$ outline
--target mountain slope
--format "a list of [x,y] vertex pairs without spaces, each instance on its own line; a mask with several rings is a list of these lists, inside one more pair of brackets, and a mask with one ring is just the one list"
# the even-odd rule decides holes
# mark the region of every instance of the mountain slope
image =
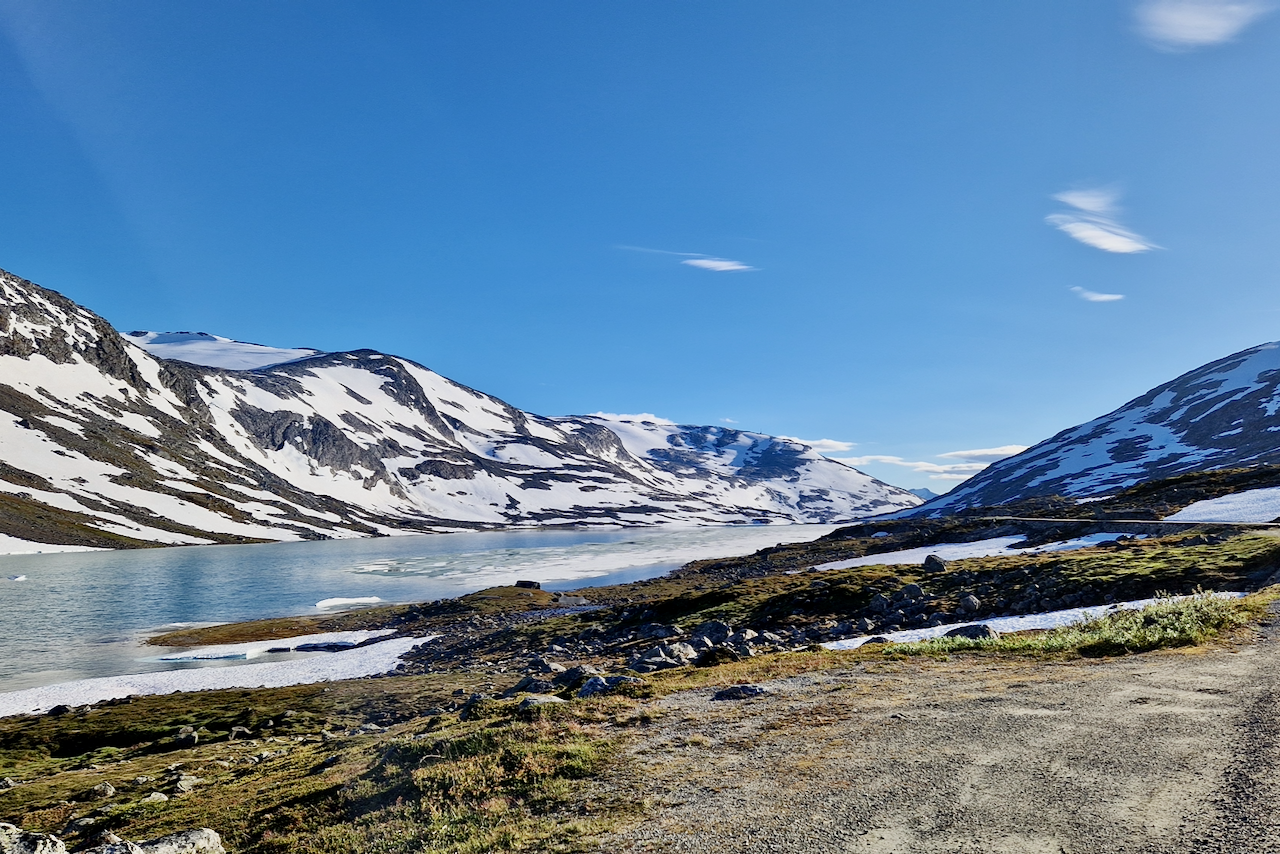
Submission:
[[174,359],[198,365],[236,370],[248,370],[272,365],[320,354],[320,351],[310,348],[277,348],[234,340],[202,332],[161,333],[142,331],[124,333],[126,339],[158,359]]
[[924,505],[920,512],[929,513],[979,506],[992,506],[1030,497],[1055,494],[1080,497],[1101,496],[1141,483],[1188,472],[1280,463],[1280,343],[1266,343],[1215,361],[1157,387],[1105,416],[1062,432],[1013,457],[999,461],[945,495]]
[[[915,506],[918,498],[819,455],[801,443],[740,431],[590,416],[549,418],[527,413],[403,359],[368,350],[315,355],[253,370],[229,370],[157,358],[130,343],[101,318],[58,294],[6,273],[0,275],[0,534],[48,542],[102,546],[361,536],[402,532],[546,525],[840,521]],[[206,335],[203,344],[238,344]]]

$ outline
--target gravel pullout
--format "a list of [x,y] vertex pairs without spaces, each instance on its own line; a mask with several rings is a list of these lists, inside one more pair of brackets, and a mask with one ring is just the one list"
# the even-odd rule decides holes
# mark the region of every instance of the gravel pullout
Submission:
[[648,804],[640,824],[601,842],[599,851],[744,852],[925,852],[1113,854],[1117,852],[1268,852],[1280,850],[1280,639],[1267,627],[1257,642],[1237,647],[1155,653],[1115,660],[1052,664],[958,657],[948,662],[912,660],[762,683],[771,693],[740,702],[712,702],[712,689],[682,692],[655,702],[662,719],[630,751],[632,763],[601,784],[604,793],[629,788]]

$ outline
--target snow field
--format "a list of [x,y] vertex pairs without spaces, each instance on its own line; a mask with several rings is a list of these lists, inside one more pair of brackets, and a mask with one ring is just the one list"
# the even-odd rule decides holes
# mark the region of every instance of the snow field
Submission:
[[1228,522],[1251,523],[1270,522],[1280,518],[1280,487],[1248,490],[1217,498],[1196,502],[1167,517],[1165,521],[1210,522]]
[[1014,549],[1015,544],[1026,541],[1021,537],[992,538],[966,543],[948,543],[871,555],[817,565],[813,569],[830,570],[863,566],[921,564],[931,554],[947,561],[990,556],[1034,554],[1049,552],[1074,550],[1091,546],[1124,535],[1119,533],[1099,533],[1087,536],[1025,549]]
[[394,669],[402,656],[414,648],[430,641],[432,637],[419,638],[398,638],[340,652],[320,654],[312,658],[237,666],[154,672],[134,675],[95,678],[0,694],[0,717],[22,714],[40,714],[57,705],[80,706],[133,695],[148,695],[218,689],[280,687],[357,678],[389,672]]
[[320,644],[345,643],[358,644],[373,638],[394,634],[394,629],[375,630],[360,630],[319,633],[273,640],[217,645],[202,646],[180,652],[159,656],[160,661],[199,661],[245,659],[255,658],[272,649],[285,649],[292,650],[303,644]]
[[[967,623],[958,623],[926,628],[900,631],[875,636],[887,638],[891,642],[900,643],[918,641],[941,637],[959,627],[971,625],[985,625],[1002,634],[1028,630],[1053,629],[1092,619],[1120,610],[1139,610],[1162,600],[1152,598],[1105,605],[1076,608],[1038,614],[994,618]],[[868,642],[873,635],[823,643],[824,648],[835,650],[856,649]],[[1212,595],[1225,599],[1241,598],[1247,594],[1240,592],[1220,592]],[[1172,597],[1175,602],[1188,597]]]

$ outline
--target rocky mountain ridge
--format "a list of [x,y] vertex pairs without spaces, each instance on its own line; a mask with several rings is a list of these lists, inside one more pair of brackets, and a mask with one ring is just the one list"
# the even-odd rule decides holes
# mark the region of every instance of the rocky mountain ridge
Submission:
[[1094,500],[1140,484],[1192,472],[1255,467],[1280,464],[1280,342],[1259,345],[1196,368],[1149,391],[1112,412],[1081,425],[1067,429],[1021,453],[998,462],[910,514],[940,515],[972,507],[994,506],[1042,496],[1057,495]]
[[115,331],[104,319],[55,292],[0,271],[0,534],[37,542],[113,546],[368,536],[404,532],[595,524],[613,525],[836,522],[912,507],[920,499],[818,454],[803,443],[743,431],[597,416],[545,417],[525,412],[404,359],[368,350],[318,354],[251,370],[230,370],[156,358]]

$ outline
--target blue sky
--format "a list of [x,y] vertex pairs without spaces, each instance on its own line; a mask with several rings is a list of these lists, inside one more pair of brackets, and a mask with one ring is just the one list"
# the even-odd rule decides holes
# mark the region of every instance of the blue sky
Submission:
[[721,424],[814,440],[889,482],[941,491],[994,456],[965,452],[1030,444],[1104,412],[1193,366],[1280,336],[1280,14],[1249,0],[1061,0],[1057,2],[571,2],[0,2],[0,267],[66,293],[124,329],[201,330],[265,344],[391,351],[536,413],[650,412],[685,423]]

